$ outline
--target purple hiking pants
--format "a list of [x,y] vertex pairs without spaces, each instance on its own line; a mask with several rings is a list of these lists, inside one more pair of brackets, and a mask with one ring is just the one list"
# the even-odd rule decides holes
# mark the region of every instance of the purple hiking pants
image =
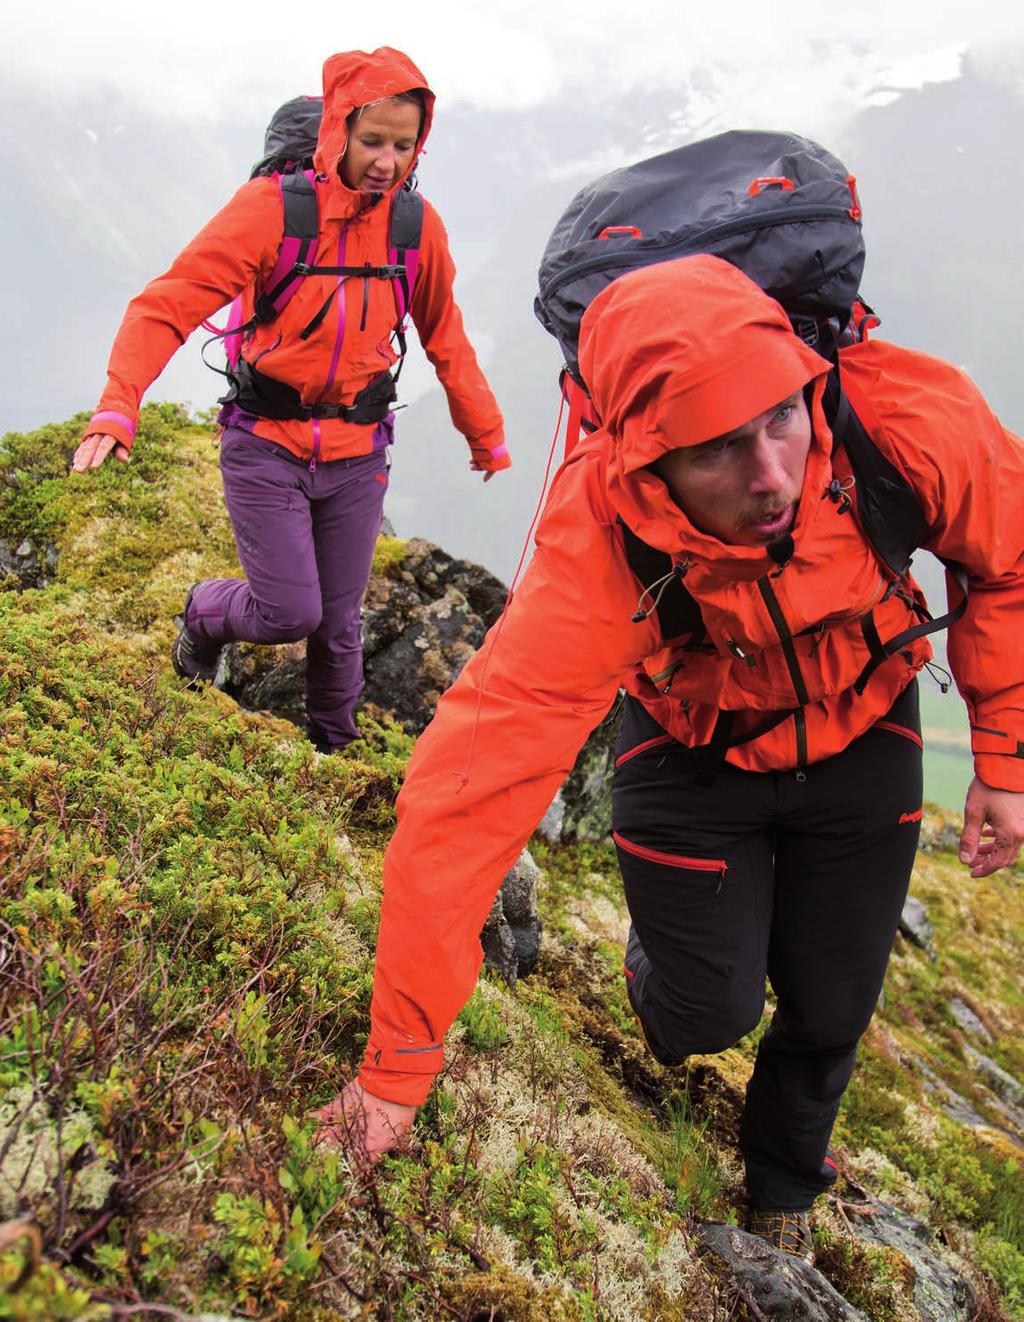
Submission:
[[281,446],[229,425],[222,435],[220,461],[225,497],[245,578],[206,580],[195,586],[185,624],[196,637],[220,643],[242,640],[266,644],[307,640],[306,710],[332,748],[339,748],[358,737],[353,711],[363,684],[361,624],[361,602],[369,575],[389,477],[386,446],[367,455],[319,463],[315,470]]

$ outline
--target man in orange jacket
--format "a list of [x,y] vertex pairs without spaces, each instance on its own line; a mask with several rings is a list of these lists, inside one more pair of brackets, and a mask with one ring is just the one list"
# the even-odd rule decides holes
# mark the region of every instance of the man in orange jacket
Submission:
[[[753,1228],[790,1252],[809,1253],[808,1207],[836,1176],[827,1150],[831,1128],[881,985],[915,855],[921,812],[921,740],[915,677],[932,653],[921,636],[888,653],[884,646],[917,623],[920,591],[909,577],[893,581],[861,528],[846,452],[834,449],[821,403],[829,365],[793,334],[783,309],[731,265],[698,255],[622,276],[596,298],[582,321],[580,365],[602,424],[557,474],[529,570],[502,620],[444,699],[412,757],[386,862],[370,1036],[359,1078],[319,1114],[329,1126],[347,1117],[372,1159],[406,1129],[442,1063],[442,1038],[474,986],[481,959],[478,935],[498,886],[620,686],[628,691],[613,791],[614,834],[633,926],[625,958],[629,994],[654,1054],[666,1063],[729,1046],[759,1023],[769,977],[778,1006],[758,1049],[741,1132]],[[1024,837],[1024,663],[1015,647],[1024,605],[1024,534],[1016,499],[1024,481],[1024,445],[1000,425],[966,376],[942,362],[874,339],[841,350],[842,385],[875,444],[912,487],[928,529],[923,545],[965,569],[972,590],[949,636],[949,658],[970,714],[976,774],[968,792],[960,858],[978,878],[1012,862]],[[700,609],[702,629],[668,639],[625,554],[623,524],[670,559]]]

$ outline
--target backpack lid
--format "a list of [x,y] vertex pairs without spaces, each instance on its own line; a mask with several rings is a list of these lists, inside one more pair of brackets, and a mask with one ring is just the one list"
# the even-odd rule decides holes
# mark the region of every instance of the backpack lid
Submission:
[[319,96],[299,96],[285,103],[275,111],[266,129],[263,158],[253,167],[249,178],[276,173],[287,173],[311,166],[317,143],[323,109],[323,98]]
[[731,131],[678,148],[607,174],[579,191],[555,226],[541,261],[535,315],[559,341],[569,370],[579,381],[577,346],[580,318],[595,295],[626,270],[704,251],[730,261],[779,301],[813,344],[816,324],[833,322],[835,331],[845,327],[863,270],[864,248],[854,179],[839,160],[810,139],[783,132]]

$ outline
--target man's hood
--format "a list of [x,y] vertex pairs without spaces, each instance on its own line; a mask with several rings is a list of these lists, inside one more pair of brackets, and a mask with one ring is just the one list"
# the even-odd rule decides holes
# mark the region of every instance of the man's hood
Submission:
[[[695,529],[648,466],[663,453],[682,444],[696,445],[738,428],[812,382],[816,383],[811,411],[814,439],[805,474],[804,495],[820,485],[829,463],[829,433],[819,403],[830,364],[795,335],[784,309],[734,266],[710,255],[696,255],[648,266],[616,279],[594,299],[581,321],[579,365],[609,444],[609,484],[615,508],[642,539],[669,551],[697,549],[721,556],[724,544]],[[739,559],[750,558],[750,548],[736,547],[725,553]],[[672,417],[671,434],[665,424]]]
[[389,47],[382,47],[372,52],[354,51],[342,52],[329,57],[323,67],[324,106],[314,163],[318,172],[327,176],[332,183],[354,198],[356,194],[341,181],[337,170],[348,140],[347,120],[353,111],[371,103],[420,88],[424,98],[423,125],[410,168],[393,187],[398,187],[414,169],[430,130],[435,97],[427,86],[424,75],[404,53]]

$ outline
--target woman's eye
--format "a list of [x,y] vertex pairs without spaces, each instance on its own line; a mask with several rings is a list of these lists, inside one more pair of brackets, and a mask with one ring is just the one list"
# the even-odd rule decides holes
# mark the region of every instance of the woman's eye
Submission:
[[776,421],[785,423],[789,420],[794,410],[794,405],[785,405],[776,411]]

